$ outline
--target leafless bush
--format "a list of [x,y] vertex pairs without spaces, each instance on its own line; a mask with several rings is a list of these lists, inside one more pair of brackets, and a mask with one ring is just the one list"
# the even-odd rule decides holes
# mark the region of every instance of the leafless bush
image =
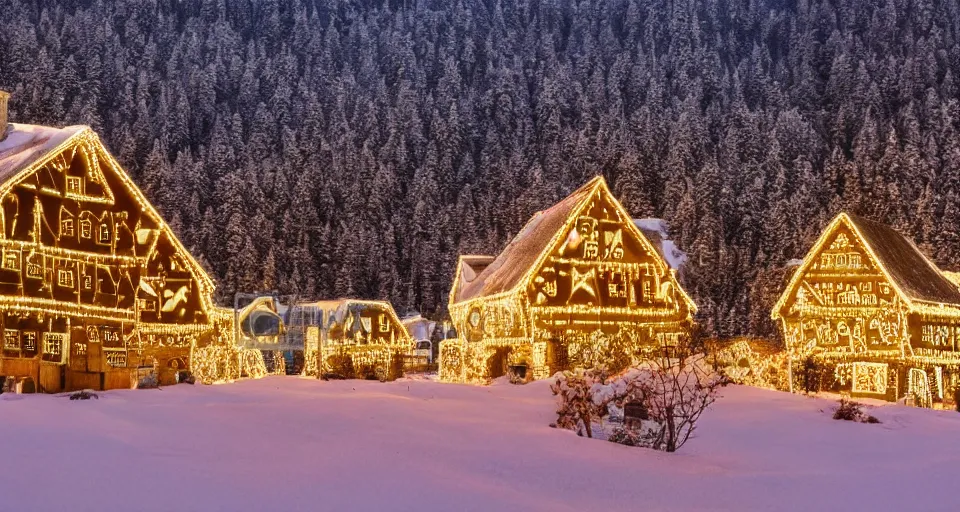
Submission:
[[556,426],[578,431],[586,431],[587,437],[593,437],[592,422],[602,419],[611,406],[623,410],[628,403],[642,404],[645,418],[626,421],[611,434],[610,440],[634,446],[643,446],[670,452],[676,451],[691,438],[704,411],[716,400],[718,388],[726,383],[725,379],[715,372],[701,353],[694,353],[686,342],[664,349],[659,356],[638,365],[609,381],[602,370],[578,370],[558,373],[550,389],[558,396],[558,419]]
[[677,451],[691,437],[703,412],[716,400],[717,390],[724,383],[723,379],[706,364],[703,355],[698,355],[682,357],[670,357],[666,355],[643,363],[603,386],[595,390],[594,402],[602,408],[611,403],[620,408],[630,401],[643,403],[649,419],[642,422],[639,428],[649,430],[648,434],[640,436],[645,440],[644,446],[669,452]]
[[876,417],[866,414],[862,409],[862,405],[846,398],[842,398],[839,402],[838,406],[834,412],[833,419],[839,420],[852,421],[863,423],[881,423]]
[[577,369],[557,373],[551,386],[551,390],[557,398],[557,409],[558,419],[554,426],[576,431],[580,433],[585,432],[588,437],[593,437],[592,422],[602,416],[601,409],[593,400],[593,389],[595,385],[602,385],[606,379],[606,373],[602,370],[589,370]]

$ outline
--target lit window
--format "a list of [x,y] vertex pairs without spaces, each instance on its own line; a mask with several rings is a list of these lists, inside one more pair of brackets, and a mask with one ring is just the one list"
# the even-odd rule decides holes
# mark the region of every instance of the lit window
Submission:
[[63,353],[62,352],[64,338],[64,334],[60,333],[44,333],[43,353],[50,355],[59,356]]
[[73,270],[67,269],[58,269],[58,284],[63,287],[72,288],[75,286]]
[[8,250],[4,252],[3,265],[3,269],[14,270],[20,270],[20,252],[16,250]]
[[4,332],[4,349],[9,350],[20,350],[20,340],[19,331],[15,330],[7,329]]
[[71,237],[75,236],[74,227],[74,223],[73,219],[61,219],[61,237]]
[[91,290],[93,289],[92,282],[92,276],[89,274],[87,274],[83,276],[83,288],[86,290]]
[[127,356],[126,352],[122,351],[110,351],[105,353],[107,362],[109,366],[116,367],[125,367],[127,364]]
[[33,263],[27,263],[27,277],[33,279],[39,279],[43,277],[43,269],[41,265]]
[[110,243],[110,226],[106,223],[99,225],[99,232],[98,241],[101,243]]
[[67,192],[71,194],[82,194],[82,178],[78,177],[68,176],[66,183],[67,188]]
[[30,352],[35,352],[37,347],[37,333],[33,331],[24,331],[22,334],[22,342],[23,350]]
[[81,237],[88,239],[92,237],[92,224],[90,220],[85,219],[80,221],[80,231]]

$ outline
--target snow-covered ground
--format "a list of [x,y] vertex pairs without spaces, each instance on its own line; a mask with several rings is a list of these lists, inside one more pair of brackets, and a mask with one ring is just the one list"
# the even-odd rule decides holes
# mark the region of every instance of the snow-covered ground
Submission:
[[581,438],[568,431],[549,428],[554,408],[546,381],[524,386],[469,387],[420,380],[389,383],[358,381],[321,382],[288,376],[216,386],[184,385],[157,390],[103,392],[99,400],[71,401],[61,396],[0,394],[0,459],[5,469],[0,480],[0,510],[161,510],[165,511],[272,510],[498,511],[567,510],[957,510],[956,471],[960,464],[960,413],[887,406],[871,410],[884,424],[870,425],[831,420],[829,414],[834,402],[733,385],[704,417],[699,435],[675,455]]

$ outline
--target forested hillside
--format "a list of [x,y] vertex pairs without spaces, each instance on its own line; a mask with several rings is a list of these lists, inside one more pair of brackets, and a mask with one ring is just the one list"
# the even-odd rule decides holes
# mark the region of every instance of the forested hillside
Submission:
[[534,211],[548,206],[600,172],[635,217],[664,217],[680,247],[692,255],[684,278],[708,330],[721,335],[772,333],[769,311],[789,260],[801,257],[830,217],[844,209],[892,224],[912,236],[946,269],[960,264],[960,42],[960,6],[956,1],[898,0],[687,0],[400,0],[363,2],[340,0],[98,0],[94,1],[0,0],[0,87],[11,91],[11,121],[56,125],[91,124],[183,238],[217,276],[224,302],[237,290],[279,289],[313,297],[356,296],[390,298],[401,313],[410,307],[441,316],[458,253],[496,254]]

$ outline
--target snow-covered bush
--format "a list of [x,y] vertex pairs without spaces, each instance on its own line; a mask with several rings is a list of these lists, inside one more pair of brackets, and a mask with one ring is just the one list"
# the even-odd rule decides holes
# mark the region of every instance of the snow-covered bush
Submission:
[[660,436],[661,425],[655,421],[645,420],[634,424],[621,424],[616,426],[608,437],[608,441],[629,446],[653,448],[657,446],[657,441]]
[[577,369],[557,373],[551,386],[551,390],[557,398],[557,427],[573,430],[581,434],[585,432],[588,437],[593,437],[592,424],[594,420],[601,418],[606,404],[601,407],[594,399],[594,386],[602,386],[606,380],[606,374],[602,369],[596,370],[589,370]]
[[[612,411],[611,417],[622,418],[622,424],[613,430],[607,440],[633,446],[642,446],[670,452],[676,451],[691,437],[703,412],[716,400],[718,388],[728,381],[713,369],[702,353],[692,353],[686,342],[677,346],[665,348],[660,356],[646,361],[608,380],[605,370],[573,370],[556,374],[550,388],[557,399],[558,427],[583,432],[590,438],[594,436],[593,422],[599,422]],[[641,417],[627,417],[627,411],[641,411]]]
[[862,410],[862,405],[854,401],[843,398],[839,401],[838,406],[834,412],[833,419],[839,420],[852,421],[864,423],[881,423],[876,417],[867,414]]
[[613,379],[606,385],[596,386],[593,390],[593,402],[598,407],[606,408],[611,402],[619,408],[630,402],[637,402],[643,405],[649,419],[640,422],[633,436],[623,436],[634,445],[638,442],[643,446],[670,452],[676,451],[690,438],[702,413],[715,401],[718,388],[726,381],[706,363],[702,354],[685,357],[661,357],[642,363]]

